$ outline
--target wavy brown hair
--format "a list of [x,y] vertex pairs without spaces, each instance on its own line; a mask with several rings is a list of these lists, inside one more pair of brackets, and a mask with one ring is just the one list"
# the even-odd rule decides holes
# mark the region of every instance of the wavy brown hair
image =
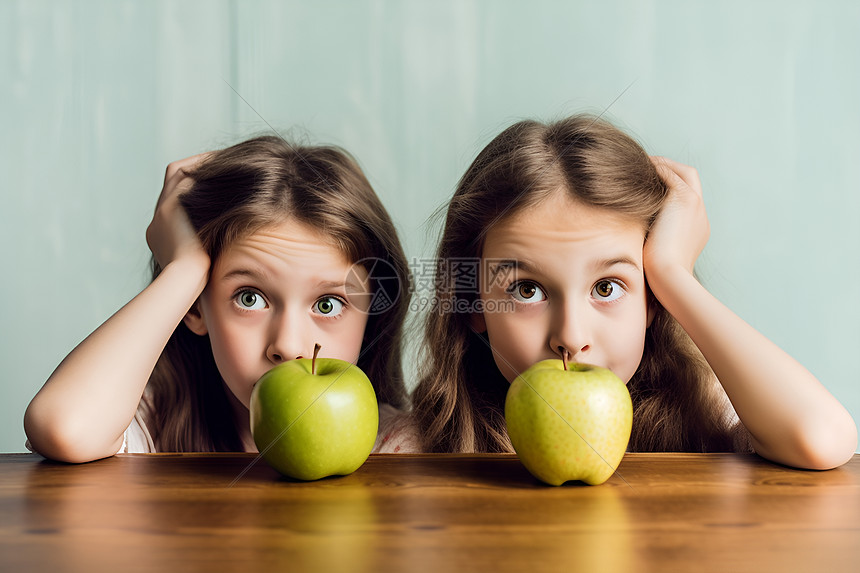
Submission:
[[[382,299],[391,304],[369,315],[357,364],[371,379],[379,402],[401,407],[408,402],[401,367],[401,337],[408,306],[409,278],[407,262],[393,222],[355,160],[345,151],[336,147],[292,145],[277,136],[261,136],[213,153],[189,173],[195,184],[179,199],[212,261],[238,239],[290,217],[326,233],[354,264],[366,258],[384,261],[400,280],[375,280],[370,268],[371,287],[384,290]],[[158,451],[243,451],[235,423],[226,386],[216,366],[208,337],[195,335],[181,322],[166,346],[150,378],[141,407]],[[161,271],[152,261],[153,279]]]
[[[577,201],[594,207],[610,209],[649,229],[669,192],[646,153],[636,141],[603,119],[588,115],[579,115],[548,124],[531,121],[520,121],[502,132],[482,150],[461,179],[448,207],[436,260],[480,258],[486,232],[494,224],[539,202],[562,189]],[[439,265],[434,299],[425,325],[424,370],[412,395],[413,413],[428,452],[513,452],[504,420],[504,405],[508,383],[495,364],[486,334],[475,333],[469,326],[469,314],[444,311],[445,309],[472,308],[477,294],[456,287],[469,282],[456,275],[460,265]],[[671,315],[651,296],[655,316],[647,332],[642,362],[628,385],[633,403],[633,427],[629,447],[630,451],[728,451],[749,448],[744,432],[727,417],[727,398],[703,356]]]

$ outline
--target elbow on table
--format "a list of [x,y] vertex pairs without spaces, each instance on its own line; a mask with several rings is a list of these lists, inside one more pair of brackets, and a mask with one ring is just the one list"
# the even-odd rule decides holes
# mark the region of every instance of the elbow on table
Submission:
[[[819,421],[812,422],[799,426],[795,435],[790,438],[792,446],[790,456],[772,456],[773,461],[804,469],[817,470],[828,470],[836,468],[848,462],[855,454],[858,443],[857,429],[854,420],[845,412],[844,416],[838,416],[823,424]],[[771,457],[764,453],[766,457]]]
[[34,409],[31,405],[24,414],[24,429],[31,446],[35,452],[47,458],[57,461],[69,463],[84,463],[108,457],[116,453],[121,443],[121,436],[119,442],[112,444],[93,444],[92,434],[86,432],[79,422],[43,414],[39,409]]

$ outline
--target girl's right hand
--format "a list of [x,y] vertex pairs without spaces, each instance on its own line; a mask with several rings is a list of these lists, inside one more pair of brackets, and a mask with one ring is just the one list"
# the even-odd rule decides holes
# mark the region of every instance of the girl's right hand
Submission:
[[84,462],[113,455],[120,449],[127,429],[138,408],[148,380],[169,339],[205,288],[211,261],[179,201],[180,197],[194,182],[185,172],[194,168],[207,155],[197,155],[168,165],[161,195],[146,234],[149,246],[162,271],[148,286],[94,331],[64,359],[29,405],[24,418],[25,431],[33,447],[46,457],[67,462]]
[[162,269],[172,262],[182,259],[194,261],[208,268],[210,261],[178,198],[192,187],[194,180],[186,174],[201,161],[206,159],[209,154],[204,153],[170,163],[166,170],[163,187],[157,203],[153,218],[146,231],[147,243],[157,262]]

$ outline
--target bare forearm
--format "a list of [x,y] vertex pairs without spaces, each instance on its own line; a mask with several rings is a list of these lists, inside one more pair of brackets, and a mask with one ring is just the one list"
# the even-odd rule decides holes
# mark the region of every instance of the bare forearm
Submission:
[[51,376],[29,406],[25,416],[25,429],[33,447],[46,456],[69,461],[86,461],[112,455],[122,442],[122,435],[134,414],[148,379],[170,336],[205,286],[208,264],[204,261],[182,261],[167,266],[154,282],[104,323],[69,354]]
[[703,288],[693,276],[680,269],[657,279],[649,279],[655,295],[687,332],[706,358],[725,389],[741,420],[751,435],[757,452],[774,461],[797,467],[824,469],[840,465],[849,459],[857,446],[857,431],[853,420],[845,409],[807,369],[732,312]]

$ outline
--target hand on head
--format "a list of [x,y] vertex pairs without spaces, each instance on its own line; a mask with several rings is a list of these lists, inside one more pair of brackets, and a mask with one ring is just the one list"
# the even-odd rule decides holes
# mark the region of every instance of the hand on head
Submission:
[[184,258],[198,262],[202,265],[209,266],[209,257],[203,249],[197,234],[180,203],[180,196],[192,187],[194,180],[186,174],[208,156],[207,152],[170,163],[167,168],[162,190],[157,203],[153,218],[147,229],[146,236],[147,243],[155,258],[162,269],[172,262]]
[[704,204],[701,184],[696,169],[663,157],[651,157],[659,175],[668,188],[668,194],[659,213],[650,230],[644,248],[644,261],[645,271],[650,281],[660,275],[680,268],[689,273],[693,273],[693,268],[709,237],[710,229]]

